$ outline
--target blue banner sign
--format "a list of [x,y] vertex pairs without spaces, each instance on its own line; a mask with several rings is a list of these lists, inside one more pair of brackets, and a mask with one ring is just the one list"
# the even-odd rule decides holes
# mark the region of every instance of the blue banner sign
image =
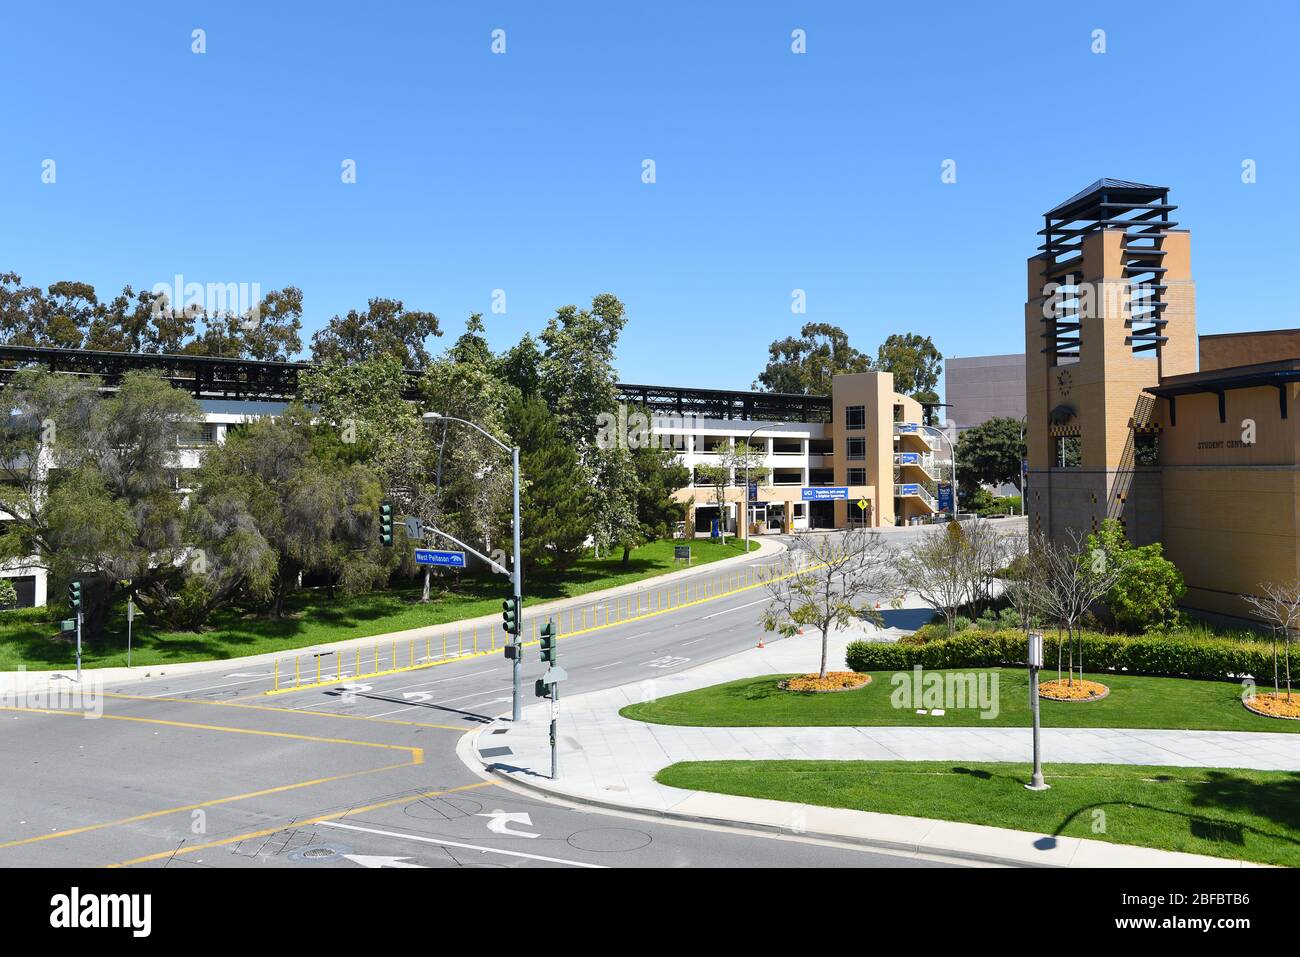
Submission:
[[920,454],[913,452],[911,453],[901,453],[899,457],[899,463],[902,465],[920,465]]
[[850,497],[848,487],[802,487],[801,496],[804,501],[846,500]]
[[937,487],[937,506],[940,511],[952,511],[953,506],[952,489],[951,483],[940,483]]
[[915,423],[897,423],[895,428],[897,432],[904,433],[913,433],[919,431],[919,425]]
[[902,484],[898,486],[898,494],[903,496],[910,495],[918,495],[920,491],[920,485],[915,483],[910,483],[906,484]]
[[421,565],[460,568],[466,567],[465,553],[461,551],[453,551],[426,549],[415,549],[415,561],[417,565]]

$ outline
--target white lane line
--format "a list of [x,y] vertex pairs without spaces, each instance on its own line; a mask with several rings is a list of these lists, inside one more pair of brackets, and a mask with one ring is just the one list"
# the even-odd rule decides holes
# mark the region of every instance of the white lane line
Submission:
[[480,691],[473,693],[436,701],[422,702],[422,703],[401,708],[391,711],[370,715],[366,715],[366,717],[383,717],[405,711],[412,710],[418,708],[430,708],[456,701],[479,697],[486,692]]
[[383,689],[386,691],[399,691],[411,688],[457,680],[461,679],[495,672],[500,669],[491,668],[482,670],[428,681],[419,682],[412,684]]
[[699,620],[705,621],[732,612],[757,605],[767,603],[768,599],[761,599],[756,601],[722,610],[703,617]]
[[694,639],[690,641],[682,642],[683,646],[686,646],[706,640],[709,636],[705,636],[700,638]]
[[622,661],[618,661],[604,665],[588,669],[592,672],[615,666],[623,663]]
[[482,852],[538,861],[594,869],[606,869],[604,865],[507,850],[420,836],[369,828],[333,821],[323,821],[316,823],[326,826],[436,845],[476,850]]
[[172,696],[195,693],[207,690],[213,690],[240,685],[260,683],[262,679],[253,679],[197,688],[189,688],[170,691],[165,691],[157,694],[145,696],[152,698]]
[[631,640],[636,638],[640,638],[650,636],[656,632],[647,632],[639,633],[635,635],[626,636],[623,640]]

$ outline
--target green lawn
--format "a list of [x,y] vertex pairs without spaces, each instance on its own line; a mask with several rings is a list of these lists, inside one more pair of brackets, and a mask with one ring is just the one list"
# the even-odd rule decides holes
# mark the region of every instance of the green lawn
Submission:
[[1300,772],[1065,764],[1044,766],[1050,790],[1032,793],[1022,788],[1031,773],[1028,765],[999,763],[827,761],[719,761],[678,763],[662,770],[656,778],[668,786],[834,807],[941,819],[1291,866],[1300,865]]
[[[915,707],[895,707],[893,675],[902,674],[910,683],[912,672],[874,672],[872,684],[855,691],[831,693],[800,693],[778,690],[776,683],[783,675],[750,678],[623,707],[621,714],[627,718],[663,724],[716,727],[749,726],[1027,726],[1030,722],[1027,672],[1021,669],[991,668],[983,669],[953,669],[951,673],[998,675],[997,716],[985,720],[977,708],[948,708],[943,716],[918,715]],[[1110,695],[1098,701],[1069,703],[1042,701],[1041,718],[1044,727],[1108,727],[1287,732],[1300,732],[1300,722],[1267,718],[1250,712],[1241,704],[1241,686],[1235,683],[1111,674],[1088,676],[1111,687]],[[1055,678],[1055,671],[1043,673],[1044,678]],[[947,675],[949,670],[925,673]]]
[[[427,626],[499,612],[509,585],[503,577],[465,577],[455,593],[447,593],[427,604],[418,603],[418,589],[392,590],[330,601],[322,589],[305,589],[291,598],[287,617],[278,620],[232,608],[217,613],[203,632],[152,632],[137,619],[132,644],[132,665],[143,665],[232,658]],[[622,565],[620,552],[611,558],[584,557],[559,578],[534,577],[525,581],[525,607],[614,587],[685,568],[673,559],[673,540],[653,542],[634,551],[627,566]],[[61,601],[53,607],[0,613],[0,672],[24,666],[34,671],[65,668],[76,663],[73,644],[57,637],[57,619],[67,614]],[[83,647],[83,664],[89,668],[126,665],[126,626],[123,608],[102,644]],[[693,541],[692,567],[744,554],[743,542],[729,540],[726,546],[706,540]]]

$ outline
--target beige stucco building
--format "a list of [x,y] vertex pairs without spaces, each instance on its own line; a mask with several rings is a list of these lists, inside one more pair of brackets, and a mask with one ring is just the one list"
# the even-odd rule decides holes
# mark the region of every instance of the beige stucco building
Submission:
[[1160,540],[1187,580],[1189,608],[1248,618],[1244,597],[1266,581],[1291,581],[1297,577],[1298,455],[1300,439],[1290,414],[1300,370],[1300,330],[1197,337],[1190,233],[1171,220],[1167,188],[1102,179],[1047,213],[1040,253],[1029,260],[1025,325],[1030,529],[1058,538],[1095,531],[1104,518],[1116,518],[1137,545]]

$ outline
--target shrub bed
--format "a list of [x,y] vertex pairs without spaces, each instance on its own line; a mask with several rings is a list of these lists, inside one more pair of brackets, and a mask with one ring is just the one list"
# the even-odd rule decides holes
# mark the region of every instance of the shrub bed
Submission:
[[[1233,680],[1250,674],[1262,687],[1274,672],[1271,646],[1265,642],[1160,634],[1129,636],[1084,632],[1082,638],[1084,665],[1088,672],[1117,671],[1139,674]],[[925,669],[1024,665],[1026,661],[1026,639],[1020,630],[995,630],[970,629],[952,636],[919,644],[850,642],[845,659],[853,671],[904,670],[919,665]],[[1062,639],[1054,631],[1044,631],[1044,670],[1053,670]],[[1064,652],[1068,661],[1068,643]]]

